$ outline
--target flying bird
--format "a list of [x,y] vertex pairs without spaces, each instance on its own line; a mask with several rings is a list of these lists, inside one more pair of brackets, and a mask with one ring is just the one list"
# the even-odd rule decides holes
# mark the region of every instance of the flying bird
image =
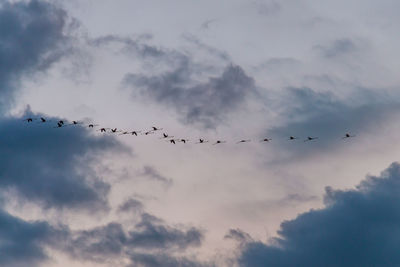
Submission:
[[261,140],[261,142],[268,142],[272,140],[273,139],[267,138],[263,138],[265,139]]
[[152,131],[158,131],[164,129],[162,128],[158,128],[153,126],[152,129]]
[[37,120],[34,118],[29,117],[29,118],[24,119],[23,121],[27,121],[29,123],[33,121],[33,120]]
[[248,142],[251,142],[251,140],[241,140],[236,143],[236,144]]
[[208,141],[204,139],[199,139],[199,142],[195,143],[197,144],[201,144],[209,142],[210,141]]
[[169,136],[168,134],[164,133],[163,132],[163,137],[162,135],[161,139],[171,138],[175,136]]
[[344,139],[355,137],[355,135],[351,135],[348,133],[346,133],[344,137],[341,138]]
[[180,139],[179,142],[184,142],[182,143],[186,144],[186,142],[190,141],[187,139]]
[[215,145],[225,143],[227,142],[225,141],[217,140],[216,143],[212,144]]
[[137,136],[138,136],[138,133],[142,132],[140,131],[132,131],[131,134]]
[[60,128],[64,126],[63,123],[59,122],[57,122],[57,126],[53,128]]
[[318,139],[318,137],[312,137],[308,136],[306,140],[303,141],[305,142],[312,141]]
[[293,140],[298,139],[297,137],[291,136],[290,135],[289,140]]
[[171,139],[170,141],[169,139],[169,142],[175,145],[176,144],[175,139]]
[[107,131],[105,130],[110,128],[101,128],[96,131],[98,131],[102,132],[102,133]]
[[88,127],[90,128],[94,128],[95,126],[99,126],[94,124],[89,124]]

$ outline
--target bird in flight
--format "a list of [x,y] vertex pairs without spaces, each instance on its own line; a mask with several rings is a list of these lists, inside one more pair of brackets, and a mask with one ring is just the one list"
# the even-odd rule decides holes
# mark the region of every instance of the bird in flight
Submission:
[[346,133],[344,137],[341,138],[344,139],[355,137],[355,135],[351,135],[348,133]]
[[182,143],[186,144],[186,142],[190,141],[187,139],[180,139],[179,142],[184,142]]
[[140,131],[132,131],[131,134],[137,136],[138,136],[138,133],[142,132]]
[[116,129],[118,128],[113,128],[115,129],[111,129],[112,134],[113,133],[119,132],[121,131]]
[[101,128],[98,130],[96,130],[102,132],[102,133],[107,131],[105,130],[109,128]]
[[94,124],[89,124],[88,127],[90,128],[94,128],[95,126],[99,126]]
[[152,130],[145,132],[144,135],[154,134],[154,131]]
[[27,121],[29,123],[33,121],[33,120],[37,120],[34,118],[29,117],[29,118],[24,119],[23,121]]
[[169,142],[175,145],[176,144],[175,139],[171,139],[170,141],[169,139]]
[[297,137],[291,136],[290,135],[289,140],[293,140],[298,139]]
[[169,136],[168,134],[164,133],[163,132],[163,137],[162,135],[161,139],[171,138],[175,136]]
[[64,126],[64,124],[60,122],[57,122],[57,126],[53,128],[60,128]]
[[268,142],[272,140],[271,138],[264,138],[264,139],[260,141],[262,142]]
[[312,141],[318,139],[318,137],[312,137],[308,136],[306,140],[303,141],[305,142]]
[[251,140],[241,140],[236,143],[236,144],[248,142],[251,142]]
[[204,139],[199,139],[199,142],[195,143],[197,144],[201,144],[209,142],[210,141],[208,141]]
[[156,131],[164,129],[162,128],[158,128],[153,126],[152,129],[152,131]]
[[226,143],[226,141],[217,140],[213,145],[222,144],[222,143]]

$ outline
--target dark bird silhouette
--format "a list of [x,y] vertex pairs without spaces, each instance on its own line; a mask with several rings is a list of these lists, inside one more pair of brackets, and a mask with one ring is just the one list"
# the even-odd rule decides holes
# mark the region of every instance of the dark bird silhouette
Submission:
[[318,139],[318,137],[312,137],[308,136],[306,140],[303,141],[305,142],[312,141]]
[[99,126],[94,124],[89,124],[88,127],[90,128],[94,128],[95,126]]
[[60,128],[64,126],[61,122],[57,122],[57,126],[53,128]]
[[58,123],[62,125],[64,125],[64,121],[63,120],[59,120],[59,122]]
[[175,145],[176,143],[174,139],[170,139],[172,140],[169,140],[169,142]]
[[351,135],[348,133],[346,133],[344,137],[341,138],[344,139],[355,137],[355,135]]
[[225,141],[217,140],[216,143],[212,144],[215,145],[225,143],[227,142]]
[[44,123],[48,121],[44,118],[42,117],[40,118],[41,122],[42,123]]
[[144,135],[154,134],[154,131],[152,130],[145,132]]
[[199,142],[195,143],[197,144],[201,144],[209,142],[210,141],[208,141],[204,139],[199,139]]
[[186,142],[190,141],[187,139],[180,139],[179,142],[184,142],[182,143],[186,144]]
[[103,132],[101,133],[105,132],[104,133],[107,131],[105,130],[109,128],[101,128],[98,130],[97,131]]
[[125,131],[119,134],[120,135],[125,135],[131,133],[129,132]]
[[172,138],[175,136],[169,136],[168,134],[164,133],[163,132],[163,137],[162,135],[161,139]]
[[111,129],[111,130],[112,133],[121,132],[116,129],[118,128],[113,128],[115,129]]
[[251,142],[251,140],[241,140],[236,143],[236,144],[248,142]]
[[142,132],[140,131],[132,131],[131,134],[137,136],[138,136],[138,133]]
[[261,140],[261,142],[268,142],[272,140],[273,139],[267,138],[263,138],[265,139]]
[[158,128],[153,126],[152,129],[152,131],[158,131],[164,129],[162,128]]
[[298,139],[297,137],[291,136],[290,135],[289,140],[293,140]]
[[30,117],[25,119],[22,121],[27,121],[28,123],[32,122],[34,122],[32,121],[37,119],[33,118]]

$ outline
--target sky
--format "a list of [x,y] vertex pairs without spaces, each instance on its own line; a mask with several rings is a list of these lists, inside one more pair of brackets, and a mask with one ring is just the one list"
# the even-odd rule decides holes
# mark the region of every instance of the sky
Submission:
[[[400,230],[400,164],[398,160],[400,148],[400,87],[398,50],[399,2],[392,0],[375,1],[255,0],[184,1],[88,0],[84,1],[0,0],[0,265],[15,267],[114,266],[129,267],[178,266],[182,267],[217,266],[399,266]],[[190,140],[185,144],[179,142],[175,145],[162,138],[162,133]],[[138,136],[112,134],[109,128],[140,132]],[[154,125],[163,129],[144,136]],[[66,121],[64,127],[56,128],[58,120]],[[200,138],[207,140],[206,144],[196,144]],[[98,131],[102,126],[108,129],[105,134]],[[308,136],[318,139],[304,143]],[[343,139],[346,133],[355,137]],[[214,146],[217,140],[226,142]]]

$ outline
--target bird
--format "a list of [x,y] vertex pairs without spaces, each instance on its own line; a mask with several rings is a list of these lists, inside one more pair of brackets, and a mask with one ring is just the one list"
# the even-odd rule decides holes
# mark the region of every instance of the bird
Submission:
[[236,143],[236,144],[248,142],[251,142],[251,140],[241,140]]
[[163,137],[162,135],[161,139],[170,138],[175,137],[173,136],[169,136],[168,134],[164,133],[163,132]]
[[318,137],[312,137],[308,136],[306,140],[304,140],[304,142],[311,141],[318,139]]
[[199,142],[195,143],[197,144],[201,144],[209,142],[210,141],[208,141],[204,139],[199,139]]
[[32,122],[34,122],[32,121],[37,119],[33,118],[30,117],[25,119],[22,121],[27,121],[28,123]]
[[96,131],[105,132],[107,131],[105,130],[110,128],[108,128],[101,128]]
[[138,136],[138,133],[142,132],[140,131],[132,131],[131,134],[137,136]]
[[154,131],[152,130],[145,132],[144,135],[154,134]]
[[341,138],[344,139],[355,137],[355,135],[351,135],[348,133],[346,133],[344,137]]
[[40,119],[42,123],[45,123],[47,120],[45,118],[41,117]]
[[156,131],[164,129],[162,128],[158,128],[153,126],[152,129],[152,131]]
[[118,135],[125,135],[131,132],[123,131],[125,132],[123,132],[120,134]]
[[113,133],[119,132],[121,131],[117,131],[117,128],[113,128],[115,129],[111,129],[112,134]]
[[90,128],[94,128],[95,126],[99,126],[94,124],[89,124],[88,127]]
[[186,142],[190,141],[187,139],[180,139],[179,142],[184,142],[182,143],[186,144]]
[[60,128],[64,126],[63,123],[59,122],[57,122],[57,126],[53,128]]
[[268,142],[272,140],[273,139],[267,138],[263,138],[265,139],[261,140],[261,142]]
[[174,139],[170,139],[172,140],[169,140],[169,142],[175,145],[176,143]]
[[222,144],[222,143],[226,143],[226,141],[217,140],[213,145]]
[[290,135],[289,140],[293,140],[298,139],[297,137],[291,136]]

